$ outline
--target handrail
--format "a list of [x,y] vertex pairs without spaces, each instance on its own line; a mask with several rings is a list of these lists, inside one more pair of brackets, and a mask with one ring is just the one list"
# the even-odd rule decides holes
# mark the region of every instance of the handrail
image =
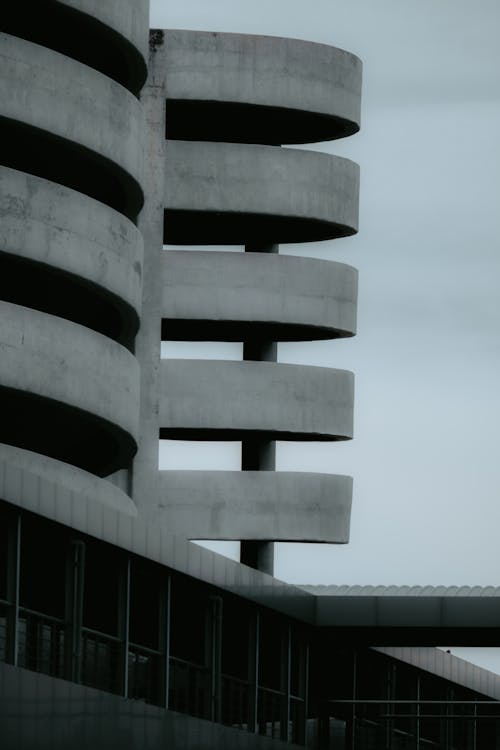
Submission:
[[121,643],[124,641],[120,637],[101,632],[85,626],[82,626],[82,633],[93,635],[101,638],[108,641],[117,643]]
[[155,656],[160,656],[158,657],[164,656],[164,652],[157,650],[138,644],[129,641],[129,651],[132,649],[140,651]]
[[53,623],[61,625],[66,627],[67,625],[66,620],[33,610],[23,606],[19,606],[19,614],[23,613],[35,616],[43,620]]

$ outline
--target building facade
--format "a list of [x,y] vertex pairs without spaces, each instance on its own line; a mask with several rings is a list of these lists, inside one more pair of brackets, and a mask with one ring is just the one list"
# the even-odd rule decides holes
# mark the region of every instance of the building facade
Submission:
[[[388,619],[358,616],[367,599],[326,596],[284,584],[272,576],[274,541],[348,542],[352,480],[346,476],[275,471],[275,440],[332,441],[352,438],[354,376],[346,371],[278,363],[276,342],[338,338],[355,334],[357,273],[348,265],[279,254],[279,245],[348,236],[357,232],[359,167],[346,159],[289,146],[346,137],[360,128],[361,61],[346,51],[297,40],[185,31],[149,30],[147,0],[41,0],[7,5],[1,16],[0,343],[0,733],[3,748],[272,748],[284,744],[324,748],[498,748],[497,701],[500,689],[494,678],[467,667],[457,677],[454,658],[367,648],[371,646],[429,645],[428,639],[496,638],[500,621],[495,598],[478,595],[462,619],[450,619],[418,598],[417,609],[429,619],[408,622],[387,591]],[[159,471],[159,439],[241,442],[241,471]],[[243,343],[242,361],[161,360],[161,341],[235,341]],[[191,543],[193,539],[241,541],[240,564]],[[229,246],[209,253],[196,247]]]

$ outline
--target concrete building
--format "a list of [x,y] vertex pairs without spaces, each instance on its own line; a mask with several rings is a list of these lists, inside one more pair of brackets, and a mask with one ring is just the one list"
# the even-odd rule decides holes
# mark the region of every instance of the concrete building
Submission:
[[[283,745],[329,748],[499,748],[499,679],[441,652],[410,648],[445,643],[499,643],[500,612],[498,591],[303,590],[273,578],[274,541],[348,542],[352,483],[351,477],[275,471],[275,440],[334,441],[353,437],[353,375],[345,371],[277,363],[277,342],[350,337],[356,330],[357,271],[345,264],[280,255],[279,245],[354,235],[358,222],[358,166],[345,159],[289,146],[349,136],[360,127],[361,62],[346,51],[297,40],[182,31],[148,30],[148,0],[43,0],[8,4],[1,14],[0,351],[0,733],[2,748],[277,748]],[[158,471],[159,439],[241,441],[241,471]],[[161,340],[243,342],[243,361],[161,360]],[[240,540],[241,564],[192,544],[191,539]],[[245,252],[203,252],[196,245],[240,245]]]

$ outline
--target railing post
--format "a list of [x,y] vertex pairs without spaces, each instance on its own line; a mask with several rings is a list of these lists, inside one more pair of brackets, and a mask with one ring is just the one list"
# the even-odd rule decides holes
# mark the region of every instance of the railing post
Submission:
[[19,624],[19,605],[20,571],[21,533],[21,514],[17,512],[9,524],[8,543],[8,568],[7,597],[10,604],[8,611],[7,629],[6,660],[15,666],[18,666]]
[[83,605],[84,583],[85,551],[85,545],[82,540],[72,539],[70,547],[70,553],[68,559],[67,580],[66,615],[67,632],[68,636],[66,640],[67,646],[65,650],[68,678],[73,682],[80,683],[82,667],[81,640]]
[[259,663],[258,659],[259,653],[260,625],[260,616],[257,609],[254,618],[250,625],[249,650],[248,659],[249,657],[249,666],[248,670],[249,684],[248,726],[249,731],[255,733],[258,731],[258,701],[259,679]]
[[170,642],[171,620],[171,576],[168,574],[165,595],[162,594],[161,618],[160,623],[161,623],[160,648],[164,655],[163,660],[163,673],[164,677],[163,684],[164,695],[163,700],[163,704],[167,710],[169,706],[170,667]]
[[121,678],[121,686],[124,697],[128,697],[128,690],[129,672],[128,668],[129,650],[130,605],[130,589],[131,567],[130,557],[127,557],[121,577],[119,609],[119,634],[122,641]]
[[289,623],[282,634],[281,665],[281,687],[280,692],[282,693],[281,708],[281,722],[280,735],[282,740],[286,742],[290,742],[290,713],[291,691],[291,626]]

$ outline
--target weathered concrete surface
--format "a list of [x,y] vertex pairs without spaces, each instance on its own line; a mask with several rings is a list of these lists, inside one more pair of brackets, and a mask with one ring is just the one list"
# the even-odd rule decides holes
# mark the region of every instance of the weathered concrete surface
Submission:
[[0,253],[7,253],[72,274],[109,292],[123,301],[123,314],[137,318],[140,307],[143,251],[142,237],[133,223],[116,211],[82,194],[47,180],[5,167],[0,167]]
[[352,437],[354,375],[348,371],[268,362],[181,360],[162,360],[160,387],[160,425],[164,437],[195,439],[241,439],[249,432],[264,433],[268,439],[315,440],[348,439]]
[[304,745],[291,744],[212,721],[201,719],[136,700],[130,699],[0,662],[0,721],[2,736],[2,750],[95,750],[150,750],[154,748],[165,750],[277,750],[301,750]]
[[35,127],[89,149],[117,165],[128,174],[129,188],[141,194],[142,163],[143,113],[139,102],[129,91],[92,68],[51,50],[7,34],[0,34],[0,115],[26,125]]
[[167,320],[166,335],[173,338],[199,340],[200,335],[208,340],[240,340],[259,333],[271,332],[266,338],[276,340],[305,340],[354,335],[356,329],[357,271],[348,265],[321,260],[263,253],[206,252],[189,250],[165,252],[163,259],[163,278],[162,317]]
[[165,179],[166,239],[173,244],[246,244],[256,237],[278,244],[326,239],[356,233],[358,224],[359,168],[353,161],[322,153],[269,146],[241,144],[167,141]]
[[108,0],[104,2],[100,0],[57,0],[62,4],[89,15],[117,32],[132,44],[141,54],[144,60],[147,61],[148,53],[149,7],[149,0]]
[[146,123],[144,163],[144,176],[145,192],[148,198],[138,220],[138,226],[144,239],[144,258],[141,324],[136,340],[135,352],[141,367],[140,392],[140,414],[138,451],[134,459],[131,474],[132,497],[142,516],[147,517],[157,514],[159,498],[158,452],[159,448],[159,391],[161,344],[161,306],[162,292],[163,222],[164,216],[163,195],[165,163],[165,90],[161,80],[155,85],[156,55],[151,51],[149,63],[149,77],[141,98]]
[[137,516],[137,510],[129,497],[120,489],[109,482],[69,464],[30,451],[0,443],[0,492],[2,500],[17,505],[22,505],[23,499],[29,496],[32,503],[38,503],[42,497],[46,503],[52,502],[55,508],[64,505],[70,506],[74,501],[83,505],[89,500],[100,504],[104,507],[133,517]]
[[[58,458],[80,429],[95,430],[95,445],[88,444],[85,449],[90,453],[100,450],[98,438],[106,431],[106,446],[118,464],[109,470],[120,467],[120,462],[135,452],[138,424],[139,390],[139,371],[138,362],[127,349],[106,337],[84,327],[60,318],[7,302],[0,302],[0,382],[4,410],[13,398],[20,409],[18,424],[15,413],[4,414],[0,433],[8,438],[11,434],[15,436],[15,444],[31,448],[31,432],[46,431],[47,443],[58,445]],[[64,419],[73,423],[75,435],[57,434],[56,423],[43,425],[37,424],[37,412],[45,404],[45,409],[52,409],[55,417],[61,414],[61,404],[73,411]],[[87,414],[104,422],[101,427],[96,423],[88,429]],[[23,425],[22,443],[18,442],[20,425]],[[3,438],[3,442],[13,443],[14,439]],[[115,456],[121,449],[124,454]],[[44,452],[43,442],[39,452]],[[101,465],[106,466],[104,458]]]
[[[245,110],[246,118],[257,117],[256,107],[267,109],[259,114],[263,121],[260,130],[274,132],[274,121],[282,108],[285,112],[280,143],[293,143],[324,140],[350,134],[359,130],[362,64],[359,59],[348,52],[330,46],[294,39],[210,32],[166,30],[163,52],[163,66],[168,100],[179,100],[183,103],[194,102],[252,105]],[[220,140],[231,140],[238,136],[234,117],[227,122],[221,121],[218,126],[224,130]],[[197,127],[201,133],[206,124],[206,116],[209,110],[199,110],[206,115]],[[196,127],[194,123],[187,123],[187,128]]]
[[348,543],[352,490],[352,478],[345,476],[309,473],[262,471],[227,472],[223,471],[161,471],[160,476],[162,523],[191,539],[234,540],[244,539],[282,541]]

